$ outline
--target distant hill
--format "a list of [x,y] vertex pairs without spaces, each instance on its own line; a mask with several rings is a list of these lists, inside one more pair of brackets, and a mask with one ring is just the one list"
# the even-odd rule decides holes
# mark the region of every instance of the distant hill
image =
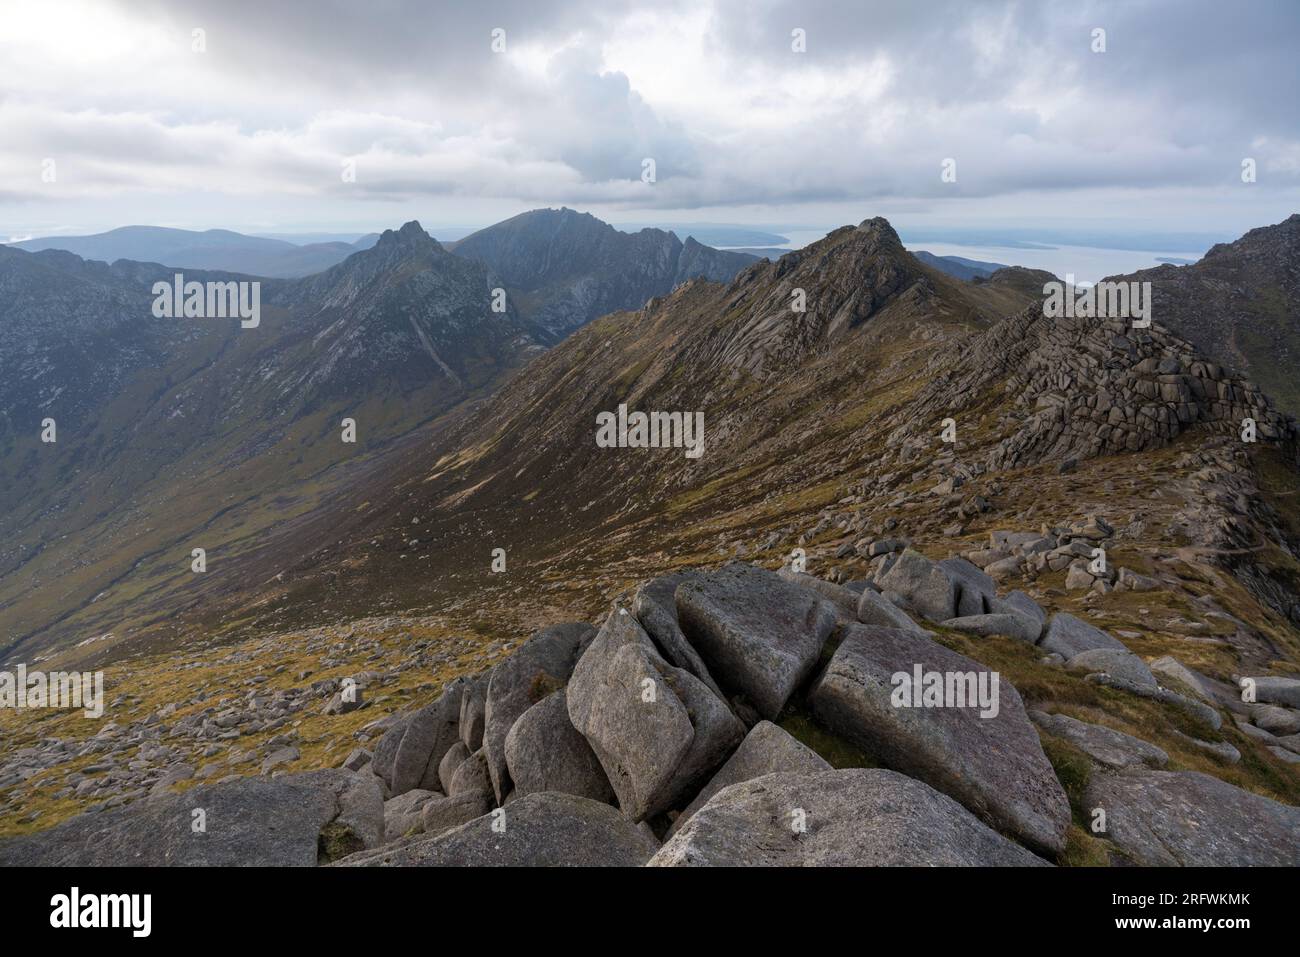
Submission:
[[969,281],[978,278],[988,278],[999,269],[1008,268],[1005,264],[979,261],[957,256],[939,256],[926,251],[917,250],[911,253],[920,261],[956,278]]
[[353,242],[329,241],[300,244],[276,238],[251,236],[228,230],[217,229],[197,231],[151,226],[127,226],[94,235],[37,238],[9,244],[14,248],[32,252],[54,249],[70,252],[85,259],[111,263],[121,260],[159,263],[171,267],[225,271],[272,278],[295,278],[321,272],[341,262],[351,254],[372,247],[378,236],[370,233]]
[[685,223],[633,224],[622,223],[616,226],[620,231],[631,233],[650,228],[673,232],[683,239],[692,237],[701,244],[732,249],[751,246],[774,247],[788,242],[787,237],[773,232],[740,225],[705,223]]
[[565,208],[534,210],[493,225],[455,243],[445,244],[457,255],[479,261],[503,279],[513,302],[523,315],[560,337],[606,313],[639,307],[652,297],[666,294],[686,280],[699,277],[720,282],[728,281],[757,258],[743,253],[715,249],[689,237],[683,243],[674,232],[648,228],[635,233],[623,232],[591,215]]

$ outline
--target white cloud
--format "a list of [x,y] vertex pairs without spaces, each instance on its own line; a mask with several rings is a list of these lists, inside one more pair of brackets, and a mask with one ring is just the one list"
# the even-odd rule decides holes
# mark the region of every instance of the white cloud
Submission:
[[[1300,183],[1300,136],[1293,107],[1300,14],[1294,8],[1241,19],[1206,5],[1104,4],[1048,8],[1033,4],[880,4],[865,17],[857,4],[513,2],[487,9],[461,4],[253,3],[47,3],[12,0],[1,10],[0,68],[7,80],[0,116],[0,214],[24,230],[137,195],[141,209],[170,208],[179,220],[211,208],[201,196],[229,196],[228,210],[246,219],[272,207],[315,219],[307,204],[397,206],[435,200],[446,222],[470,220],[498,207],[567,203],[605,210],[735,210],[737,217],[843,206],[857,212],[894,205],[958,219],[962,205],[1041,192],[1078,217],[1094,214],[1097,191],[1141,190],[1145,216],[1199,193],[1205,208],[1238,199],[1249,217],[1294,205]],[[1235,173],[1248,149],[1265,174],[1250,194],[1236,190]],[[1094,23],[1108,28],[1108,53],[1092,54],[1087,46]],[[958,183],[941,183],[938,164],[948,156],[958,160]],[[507,54],[490,52],[490,28],[507,29]],[[641,159],[656,159],[658,183],[640,183]],[[808,52],[790,51],[792,28],[807,30]],[[346,185],[339,175],[342,160],[356,160],[357,181]],[[43,182],[41,162],[57,161],[58,182]],[[206,30],[206,53],[189,47],[196,26]]]

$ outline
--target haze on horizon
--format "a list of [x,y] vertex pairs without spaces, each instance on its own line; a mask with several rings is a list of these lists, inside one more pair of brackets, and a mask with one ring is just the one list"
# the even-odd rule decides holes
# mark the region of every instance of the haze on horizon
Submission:
[[[190,0],[111,2],[0,2],[0,69],[7,80],[0,102],[0,238],[89,233],[135,223],[248,232],[369,232],[418,218],[427,228],[481,226],[538,206],[572,206],[614,223],[729,223],[818,230],[883,214],[906,236],[1044,230],[1126,236],[1185,233],[1231,237],[1300,210],[1300,128],[1293,92],[1300,87],[1300,8],[1292,3],[1134,2],[1055,5],[951,2],[919,9],[908,3],[603,2],[536,0],[481,4],[208,2]],[[1245,158],[1256,161],[1257,181],[1242,183]],[[955,160],[956,182],[941,178],[944,160]],[[642,180],[645,158],[655,160],[655,182]],[[1097,29],[1105,31],[1105,52],[1094,52]]]

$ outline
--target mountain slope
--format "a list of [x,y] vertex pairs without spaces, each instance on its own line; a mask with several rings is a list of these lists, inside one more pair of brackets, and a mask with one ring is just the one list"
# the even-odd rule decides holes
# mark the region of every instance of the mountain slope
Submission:
[[[233,597],[252,580],[275,575],[282,604],[307,618],[353,605],[363,593],[371,607],[399,607],[425,591],[431,574],[443,595],[486,584],[466,555],[485,550],[493,540],[536,559],[613,534],[611,546],[637,528],[631,516],[673,517],[690,502],[712,501],[703,491],[739,480],[727,509],[842,467],[847,454],[865,462],[872,450],[842,447],[855,431],[922,385],[913,375],[929,359],[1031,301],[1016,288],[962,283],[917,263],[883,219],[841,229],[780,261],[754,263],[727,286],[694,279],[636,312],[611,314],[585,327],[530,364],[480,411],[427,440],[353,495],[358,507],[307,519],[292,539],[259,552],[257,569],[230,586]],[[595,416],[622,403],[632,409],[704,412],[707,450],[698,462],[685,458],[681,450],[599,450],[594,443]],[[328,535],[330,556],[348,555],[345,581],[322,569],[336,561],[317,552]],[[799,288],[806,294],[806,313],[791,312],[792,295]],[[410,545],[412,520],[421,524],[416,549]],[[321,596],[323,574],[336,583]]]
[[[331,269],[303,280],[263,282],[261,324],[244,330],[237,319],[155,319],[150,312],[153,282],[172,280],[170,267],[122,261],[108,266],[59,252],[0,251],[0,328],[14,347],[0,356],[0,471],[3,479],[0,562],[0,648],[33,650],[113,631],[127,608],[137,617],[163,596],[192,584],[187,555],[195,546],[229,557],[277,524],[315,506],[368,457],[408,431],[489,390],[508,372],[550,343],[548,334],[516,316],[489,310],[495,280],[479,265],[448,254],[414,222]],[[58,422],[58,442],[40,442],[40,420],[48,415]],[[357,443],[340,441],[344,416],[357,421]],[[187,280],[241,279],[231,275],[189,272]]]
[[1234,242],[1215,245],[1196,264],[1185,266],[1164,265],[1113,279],[1152,282],[1153,316],[1216,359],[1254,378],[1286,411],[1300,415],[1300,380],[1295,373],[1300,360],[1300,214],[1294,214],[1280,224],[1253,229]]
[[755,258],[745,254],[719,251],[689,238],[683,244],[674,233],[649,228],[626,234],[588,214],[564,208],[530,211],[480,231],[450,246],[456,254],[481,262],[503,279],[521,314],[561,336],[600,316],[621,309],[636,308],[653,296],[665,294],[687,279],[698,277],[725,282]]

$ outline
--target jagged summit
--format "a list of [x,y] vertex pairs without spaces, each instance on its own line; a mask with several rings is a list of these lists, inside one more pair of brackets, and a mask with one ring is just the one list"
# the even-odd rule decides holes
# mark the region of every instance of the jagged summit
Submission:
[[886,239],[890,239],[901,246],[901,241],[891,224],[885,217],[871,217],[862,221],[856,228],[862,232],[876,234]]
[[388,229],[383,232],[377,242],[375,247],[401,246],[414,249],[424,249],[434,247],[439,251],[444,251],[438,242],[424,230],[418,221],[413,220],[404,224],[397,230]]
[[503,281],[523,315],[558,335],[565,335],[603,314],[642,306],[649,299],[669,292],[682,282],[697,277],[726,282],[756,258],[751,255],[714,249],[689,239],[685,244],[672,232],[649,228],[633,233],[623,232],[587,213],[565,208],[530,210],[476,233],[453,245],[454,254],[482,263]]

